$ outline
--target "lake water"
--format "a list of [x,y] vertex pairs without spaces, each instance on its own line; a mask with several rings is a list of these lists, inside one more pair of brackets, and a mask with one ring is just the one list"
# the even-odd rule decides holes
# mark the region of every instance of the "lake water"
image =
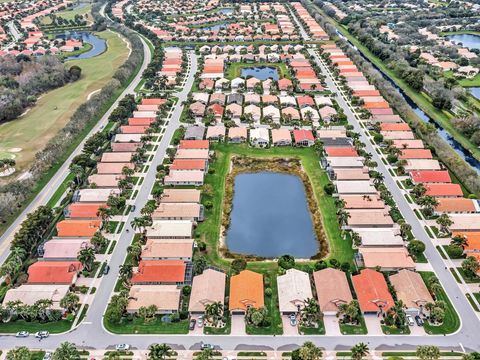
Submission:
[[298,258],[308,258],[316,254],[319,250],[319,244],[316,238],[307,202],[303,183],[298,176],[268,172],[260,172],[262,173],[242,174],[236,176],[234,186],[233,208],[231,214],[230,226],[227,232],[226,241],[228,249],[233,253],[255,255],[270,258],[288,254]]
[[471,49],[480,49],[480,36],[476,35],[468,34],[460,34],[456,35],[453,35],[447,36],[447,38],[457,44],[461,42],[464,47]]
[[234,9],[232,8],[222,8],[223,9],[219,9],[217,12],[221,14],[228,15],[233,13],[234,11]]
[[221,24],[216,24],[211,26],[203,27],[199,28],[202,30],[209,31],[218,31],[224,29],[226,29],[227,25],[227,23],[219,23]]
[[242,68],[241,71],[241,77],[245,77],[252,76],[262,81],[267,79],[270,78],[274,80],[278,80],[279,79],[279,75],[277,69],[274,67],[251,67],[249,68]]
[[472,95],[475,97],[480,100],[480,87],[471,87],[467,89],[472,93]]
[[66,57],[64,60],[66,61],[71,60],[86,59],[94,57],[99,55],[106,51],[107,45],[105,40],[91,33],[87,32],[76,32],[72,33],[62,34],[56,36],[57,38],[64,39],[82,39],[84,43],[88,43],[92,45],[92,48],[88,51],[78,55]]

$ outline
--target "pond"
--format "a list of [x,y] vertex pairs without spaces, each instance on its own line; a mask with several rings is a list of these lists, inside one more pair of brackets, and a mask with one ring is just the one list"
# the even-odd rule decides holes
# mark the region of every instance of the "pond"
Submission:
[[246,68],[242,68],[241,71],[241,77],[245,77],[252,76],[262,81],[266,80],[270,78],[274,80],[279,80],[279,76],[277,68],[273,67],[250,67]]
[[202,30],[209,31],[218,31],[224,29],[226,29],[227,25],[227,23],[221,23],[210,26],[203,27],[199,28]]
[[463,46],[470,49],[480,49],[480,36],[471,34],[459,34],[457,35],[453,35],[447,36],[447,38],[457,44],[462,43]]
[[82,39],[84,43],[88,43],[92,45],[92,48],[88,51],[75,56],[71,56],[65,57],[65,61],[71,60],[86,59],[94,57],[99,55],[106,51],[107,45],[105,40],[89,32],[74,32],[72,33],[68,33],[57,35],[56,38],[63,39]]
[[286,254],[299,258],[309,258],[319,252],[319,244],[316,238],[302,180],[298,176],[279,173],[266,172],[248,173],[237,175],[234,181],[234,193],[230,223],[226,238],[226,243],[230,252],[248,255],[254,255],[269,258],[277,257]]
[[480,100],[480,87],[472,87],[468,88],[468,89],[474,97],[475,97]]
[[232,14],[234,11],[234,9],[232,8],[221,8],[223,9],[219,9],[217,12],[221,14],[228,15]]

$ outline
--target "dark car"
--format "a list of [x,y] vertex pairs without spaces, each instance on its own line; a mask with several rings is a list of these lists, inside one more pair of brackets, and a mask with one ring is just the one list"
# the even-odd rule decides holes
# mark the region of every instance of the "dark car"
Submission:
[[105,265],[105,267],[103,269],[103,274],[106,275],[109,273],[110,267],[109,265]]
[[189,323],[189,330],[193,330],[195,329],[196,321],[195,319],[191,319]]
[[415,320],[418,326],[423,326],[424,324],[424,322],[422,318],[418,315],[416,317],[415,315]]

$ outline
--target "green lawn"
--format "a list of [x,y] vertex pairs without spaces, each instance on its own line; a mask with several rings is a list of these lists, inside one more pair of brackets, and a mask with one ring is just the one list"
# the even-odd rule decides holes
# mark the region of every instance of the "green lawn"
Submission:
[[[445,318],[443,324],[439,326],[431,326],[426,320],[424,325],[425,331],[429,334],[437,335],[442,334],[449,334],[455,332],[460,326],[460,320],[450,300],[445,292],[442,287],[440,291],[435,294],[436,300],[444,301],[446,305]],[[419,272],[422,277],[428,288],[428,279],[436,275],[432,272]]]
[[289,72],[285,63],[269,63],[265,62],[255,63],[240,63],[236,62],[228,65],[225,75],[226,78],[231,80],[235,78],[240,77],[242,68],[261,67],[275,67],[279,74],[280,79],[283,78],[287,78],[291,79],[291,76]]
[[[58,17],[60,17],[66,20],[73,20],[77,14],[83,16],[87,15],[87,22],[92,22],[93,20],[91,14],[91,5],[89,4],[84,4],[86,5],[79,8],[70,7],[65,10],[57,12],[54,14]],[[45,16],[41,18],[40,23],[43,25],[48,25],[52,24],[51,18],[49,16]]]
[[184,320],[174,323],[165,323],[161,321],[161,317],[157,317],[154,321],[144,322],[143,319],[135,317],[132,321],[124,320],[119,323],[121,324],[112,324],[106,321],[104,321],[105,328],[109,331],[116,334],[187,334],[189,322],[188,320]]
[[408,327],[408,326],[404,329],[397,328],[384,325],[381,326],[381,327],[384,334],[389,335],[394,334],[392,335],[406,334],[410,334],[410,330]]
[[227,318],[226,326],[222,328],[207,327],[206,325],[204,328],[204,334],[207,335],[229,335],[231,332],[231,318],[230,314],[224,314]]
[[[450,120],[453,115],[444,112],[434,107],[432,103],[420,92],[413,89],[401,79],[377,57],[354,36],[348,32],[347,28],[324,14],[320,8],[316,7],[321,14],[330,22],[355,46],[359,49],[367,59],[373,63],[399,86],[423,111],[437,122],[461,144],[461,145],[472,153],[474,157],[480,160],[480,149],[461,133],[455,129]],[[413,114],[404,114],[408,116],[413,116]]]
[[45,330],[51,333],[62,333],[67,331],[72,327],[72,322],[66,320],[62,320],[57,322],[49,323],[27,322],[19,320],[12,322],[4,323],[0,323],[0,333],[15,333],[21,331],[27,331],[31,333]]
[[363,316],[362,315],[361,320],[359,325],[354,325],[340,324],[340,330],[342,334],[347,335],[366,335],[368,332]]
[[0,125],[0,152],[5,152],[13,148],[21,148],[20,152],[14,154],[17,165],[17,171],[22,171],[30,166],[35,157],[36,152],[43,148],[48,141],[68,122],[78,106],[85,102],[90,93],[101,88],[108,83],[116,70],[127,59],[128,51],[126,45],[117,34],[109,31],[105,31],[96,34],[107,41],[108,48],[106,52],[96,57],[89,59],[75,60],[67,62],[65,66],[79,65],[82,69],[82,74],[79,80],[44,94],[30,110],[24,115],[15,120]]

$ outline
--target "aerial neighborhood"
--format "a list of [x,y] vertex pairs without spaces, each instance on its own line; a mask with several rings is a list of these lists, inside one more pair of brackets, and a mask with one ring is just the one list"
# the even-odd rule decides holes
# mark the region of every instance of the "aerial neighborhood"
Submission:
[[480,32],[478,0],[460,1],[293,0],[289,1],[170,0],[0,1],[0,354],[7,359],[283,359],[367,359],[480,360],[478,334],[480,313]]

